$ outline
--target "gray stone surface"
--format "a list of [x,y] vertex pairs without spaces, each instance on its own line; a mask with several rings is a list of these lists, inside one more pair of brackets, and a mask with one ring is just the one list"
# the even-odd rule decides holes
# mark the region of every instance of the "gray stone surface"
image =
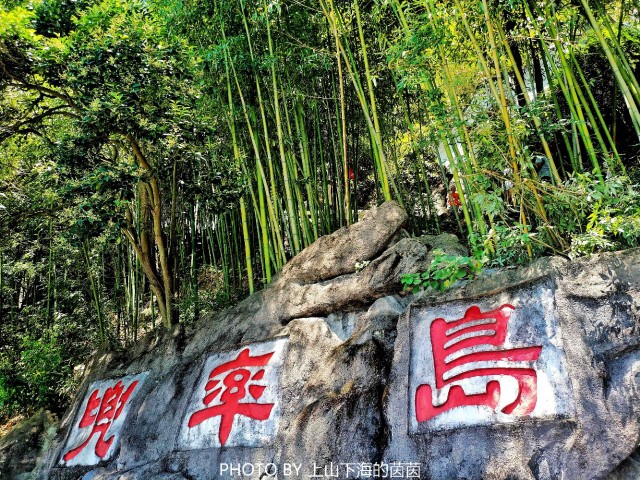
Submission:
[[56,433],[58,420],[50,411],[40,410],[35,415],[16,424],[13,429],[0,439],[0,478],[8,478],[20,480],[27,480],[34,477],[31,473],[36,469],[36,465],[42,461],[43,454],[51,447],[51,443]]
[[623,480],[636,479],[640,478],[640,450],[637,450],[625,460],[612,472],[606,477],[606,480]]
[[[261,311],[264,316],[276,318],[282,321],[309,316],[325,316],[337,311],[361,308],[382,297],[397,292],[401,274],[427,270],[434,256],[427,243],[415,238],[403,238],[368,263],[361,271],[342,275],[314,283],[303,283],[295,279],[285,283],[280,280],[264,293],[264,303]],[[442,242],[436,242],[439,248],[450,254],[467,252],[457,241],[453,242],[450,235],[442,234]],[[315,262],[311,257],[308,261]]]
[[[425,293],[418,298],[399,295],[398,274],[423,269],[431,262],[433,247],[464,254],[464,248],[448,236],[403,240],[398,233],[404,217],[392,203],[379,207],[362,230],[356,224],[326,243],[311,247],[290,264],[272,287],[192,326],[152,333],[128,351],[96,354],[89,363],[75,401],[60,424],[53,444],[34,472],[38,478],[104,480],[264,478],[350,478],[394,472],[405,478],[419,466],[421,479],[600,479],[619,480],[637,478],[637,444],[640,437],[640,252],[633,251],[571,262],[546,258],[527,268],[487,272],[478,279],[441,294]],[[514,301],[516,309],[528,305],[538,316],[515,318],[506,348],[536,345],[555,350],[552,356],[530,361],[541,377],[557,375],[558,382],[548,381],[550,395],[539,397],[544,415],[521,414],[513,421],[485,420],[444,424],[439,429],[410,429],[410,362],[414,320],[437,310],[441,316],[460,317],[470,305],[479,305],[483,311]],[[273,439],[219,447],[216,443],[184,444],[179,436],[195,395],[199,400],[207,360],[225,352],[235,353],[279,337],[288,337],[277,379],[268,381],[280,405]],[[61,467],[59,461],[68,434],[92,382],[140,373],[149,372],[132,407],[112,458],[95,466]],[[355,272],[355,261],[371,261],[362,271]],[[269,464],[279,472],[275,477],[263,470]],[[348,242],[371,241],[350,250]],[[214,421],[210,434],[220,433]],[[251,422],[245,433],[251,438]],[[553,409],[543,403],[552,399]]]
[[320,238],[289,262],[285,266],[275,282],[286,285],[294,281],[306,284],[325,280],[356,271],[356,263],[370,260],[379,254],[391,241],[408,219],[406,212],[395,202],[388,202],[362,213],[359,221],[352,225]]
[[[394,348],[394,361],[386,392],[385,417],[390,430],[390,440],[384,454],[386,460],[410,461],[417,458],[423,459],[423,478],[504,479],[592,479],[603,478],[636,448],[640,434],[640,400],[637,393],[640,385],[640,338],[633,334],[639,323],[637,286],[640,282],[639,253],[635,251],[624,254],[607,255],[570,263],[545,261],[546,270],[538,263],[527,269],[499,272],[488,279],[480,279],[456,291],[452,291],[439,298],[425,296],[410,306],[398,323],[398,332],[411,330],[411,317],[429,310],[434,303],[441,305],[459,305],[462,298],[467,305],[477,301],[501,304],[503,295],[529,289],[532,283],[544,281],[546,274],[555,287],[556,314],[571,385],[575,414],[567,418],[530,420],[517,426],[508,426],[494,423],[486,426],[447,429],[430,434],[411,434],[407,419],[407,403],[411,354],[410,335],[398,335]],[[608,272],[609,281],[602,277],[602,271]],[[621,336],[621,330],[632,334]]]

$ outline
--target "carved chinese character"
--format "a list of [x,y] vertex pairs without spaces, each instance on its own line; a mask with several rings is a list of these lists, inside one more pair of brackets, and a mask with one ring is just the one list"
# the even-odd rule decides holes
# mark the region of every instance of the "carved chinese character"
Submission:
[[92,384],[88,396],[83,404],[85,408],[73,428],[60,461],[67,465],[93,465],[103,460],[107,460],[113,451],[129,405],[134,394],[137,390],[141,381],[146,377],[146,373],[131,377],[127,377],[117,380],[98,381]]
[[[486,406],[494,410],[498,405],[500,400],[500,384],[495,376],[509,376],[517,380],[518,392],[516,399],[501,409],[502,413],[521,416],[530,414],[535,409],[537,398],[537,374],[533,364],[539,358],[542,346],[534,346],[515,348],[504,348],[509,320],[515,307],[506,304],[494,310],[483,312],[476,306],[470,307],[462,318],[450,321],[440,318],[435,319],[430,326],[430,337],[435,375],[435,385],[420,384],[415,392],[415,413],[418,422],[425,422],[448,410],[466,406]],[[485,391],[481,393],[467,394],[459,382],[464,379],[487,377]],[[449,387],[445,403],[435,404],[436,392]]]
[[281,414],[280,393],[280,373],[283,366],[288,339],[284,336],[245,346],[235,350],[213,353],[206,359],[202,370],[192,392],[183,420],[178,440],[179,448],[184,450],[220,447],[248,446],[252,447],[263,446],[273,441],[276,435]]
[[241,415],[255,420],[262,421],[268,419],[275,404],[258,402],[267,387],[259,382],[264,378],[265,371],[263,367],[267,365],[274,352],[251,357],[249,348],[244,348],[235,359],[217,366],[212,370],[205,388],[206,393],[202,401],[206,408],[193,413],[189,419],[188,426],[191,428],[215,416],[220,416],[219,440],[221,445],[225,445],[231,432],[235,415]]

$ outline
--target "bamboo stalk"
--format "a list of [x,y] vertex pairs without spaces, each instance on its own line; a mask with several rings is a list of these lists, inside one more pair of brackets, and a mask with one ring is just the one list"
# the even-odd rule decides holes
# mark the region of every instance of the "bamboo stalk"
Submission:
[[[625,74],[628,79],[633,78],[633,74],[629,74],[629,71],[621,72],[628,66],[624,64],[625,58],[623,54],[618,57],[624,65],[620,65],[610,48],[589,5],[588,1],[584,0],[579,0],[597,38],[600,43],[612,69],[619,86],[624,97],[638,138],[640,139],[640,111],[636,102],[636,97],[640,96],[640,92],[637,85],[631,85],[638,94],[634,96],[625,78]],[[610,38],[615,41],[615,36],[611,34]]]
[[99,291],[92,271],[91,260],[90,262],[88,242],[84,241],[81,246],[87,269],[87,275],[89,278],[90,284],[90,288],[93,298],[97,316],[99,331],[99,336],[102,342],[105,338],[105,332]]
[[[270,67],[273,92],[273,101],[277,135],[285,193],[285,197],[288,216],[288,221],[291,231],[293,245],[292,246],[293,255],[297,254],[301,249],[301,244],[296,212],[294,208],[293,197],[290,184],[290,175],[287,164],[281,118],[280,113],[280,104],[277,77],[273,61]],[[273,57],[274,51],[268,15],[267,12],[265,15],[269,54]],[[265,1],[264,6],[268,13],[268,8]]]

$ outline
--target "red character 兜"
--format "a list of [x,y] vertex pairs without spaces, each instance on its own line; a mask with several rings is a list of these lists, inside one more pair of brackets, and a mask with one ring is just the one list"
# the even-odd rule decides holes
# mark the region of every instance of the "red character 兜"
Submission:
[[112,424],[121,414],[128,400],[138,383],[137,380],[131,383],[125,391],[124,385],[120,379],[113,387],[108,387],[102,396],[100,396],[100,389],[96,389],[91,393],[84,412],[78,427],[81,429],[91,427],[92,429],[86,440],[82,443],[64,454],[63,459],[68,462],[77,456],[89,443],[96,433],[98,436],[94,450],[95,455],[101,459],[105,457],[116,435],[106,438],[109,430]]

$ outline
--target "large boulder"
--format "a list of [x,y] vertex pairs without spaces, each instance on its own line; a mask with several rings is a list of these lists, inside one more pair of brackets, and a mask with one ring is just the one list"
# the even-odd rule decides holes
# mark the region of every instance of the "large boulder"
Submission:
[[[433,251],[422,239],[410,238],[403,238],[382,252],[378,257],[367,262],[361,271],[349,273],[314,283],[302,283],[294,279],[287,283],[280,281],[264,292],[263,315],[279,319],[284,322],[297,318],[316,316],[325,316],[333,312],[361,308],[384,296],[398,292],[402,274],[427,270],[434,257]],[[452,254],[466,251],[457,241],[451,242],[450,235],[442,234],[447,241],[435,242],[446,252]]]
[[[412,303],[397,323],[398,332],[420,332],[425,322],[435,324],[434,318],[445,314],[457,319],[473,305],[481,305],[481,312],[500,305],[515,305],[510,324],[513,329],[504,344],[521,349],[543,347],[535,364],[538,384],[536,409],[518,419],[499,411],[501,403],[492,412],[480,394],[475,401],[482,407],[469,406],[446,412],[428,421],[416,422],[414,417],[423,413],[417,406],[422,400],[413,385],[420,347],[411,336],[398,334],[394,347],[394,361],[385,396],[385,417],[391,431],[384,459],[406,461],[423,460],[425,478],[557,479],[562,478],[591,480],[605,477],[637,448],[640,434],[640,251],[597,256],[569,263],[557,259],[540,261],[528,268],[496,272],[438,297],[426,296]],[[634,462],[632,458],[610,478],[635,478]],[[517,375],[503,369],[501,375]],[[448,396],[456,397],[451,389]]]
[[[360,221],[319,239],[286,264],[271,286],[264,293],[263,316],[286,322],[292,319],[326,314],[345,308],[353,309],[372,302],[390,290],[396,289],[400,273],[394,269],[404,257],[404,264],[421,267],[428,249],[417,241],[412,245],[394,246],[401,236],[401,229],[409,217],[396,202],[387,202],[364,213]],[[390,256],[394,257],[379,268],[374,268]],[[358,272],[358,265],[374,264]]]
[[344,310],[353,310],[367,306],[377,299],[398,292],[401,275],[426,270],[432,262],[436,248],[452,255],[463,255],[468,252],[451,233],[412,239],[401,229],[407,219],[406,213],[394,202],[388,202],[365,213],[359,222],[319,239],[289,262],[274,282],[264,293],[261,313],[262,317],[275,318],[284,323],[293,319],[315,316],[325,316],[333,312]]
[[18,423],[4,436],[0,438],[0,473],[5,476],[0,478],[10,478],[20,480],[27,480],[33,477],[33,472],[44,455],[51,447],[51,443],[57,431],[58,419],[50,412],[42,409],[31,417]]
[[357,263],[370,260],[378,255],[393,239],[408,219],[406,212],[395,202],[390,201],[363,213],[359,221],[347,227],[342,228],[331,234],[321,237],[286,264],[275,283],[288,284],[295,281],[305,284],[316,282],[355,272]]
[[450,235],[414,239],[400,233],[404,215],[395,204],[384,204],[368,217],[366,230],[358,223],[308,248],[290,262],[272,286],[225,311],[203,319],[198,324],[151,334],[127,351],[97,353],[89,363],[75,401],[63,419],[52,446],[35,471],[40,479],[132,479],[295,478],[566,479],[634,479],[640,426],[640,251],[610,254],[572,262],[545,258],[526,268],[492,271],[439,295],[431,291],[416,297],[400,293],[399,275],[428,268],[435,248],[462,255],[466,250]]

